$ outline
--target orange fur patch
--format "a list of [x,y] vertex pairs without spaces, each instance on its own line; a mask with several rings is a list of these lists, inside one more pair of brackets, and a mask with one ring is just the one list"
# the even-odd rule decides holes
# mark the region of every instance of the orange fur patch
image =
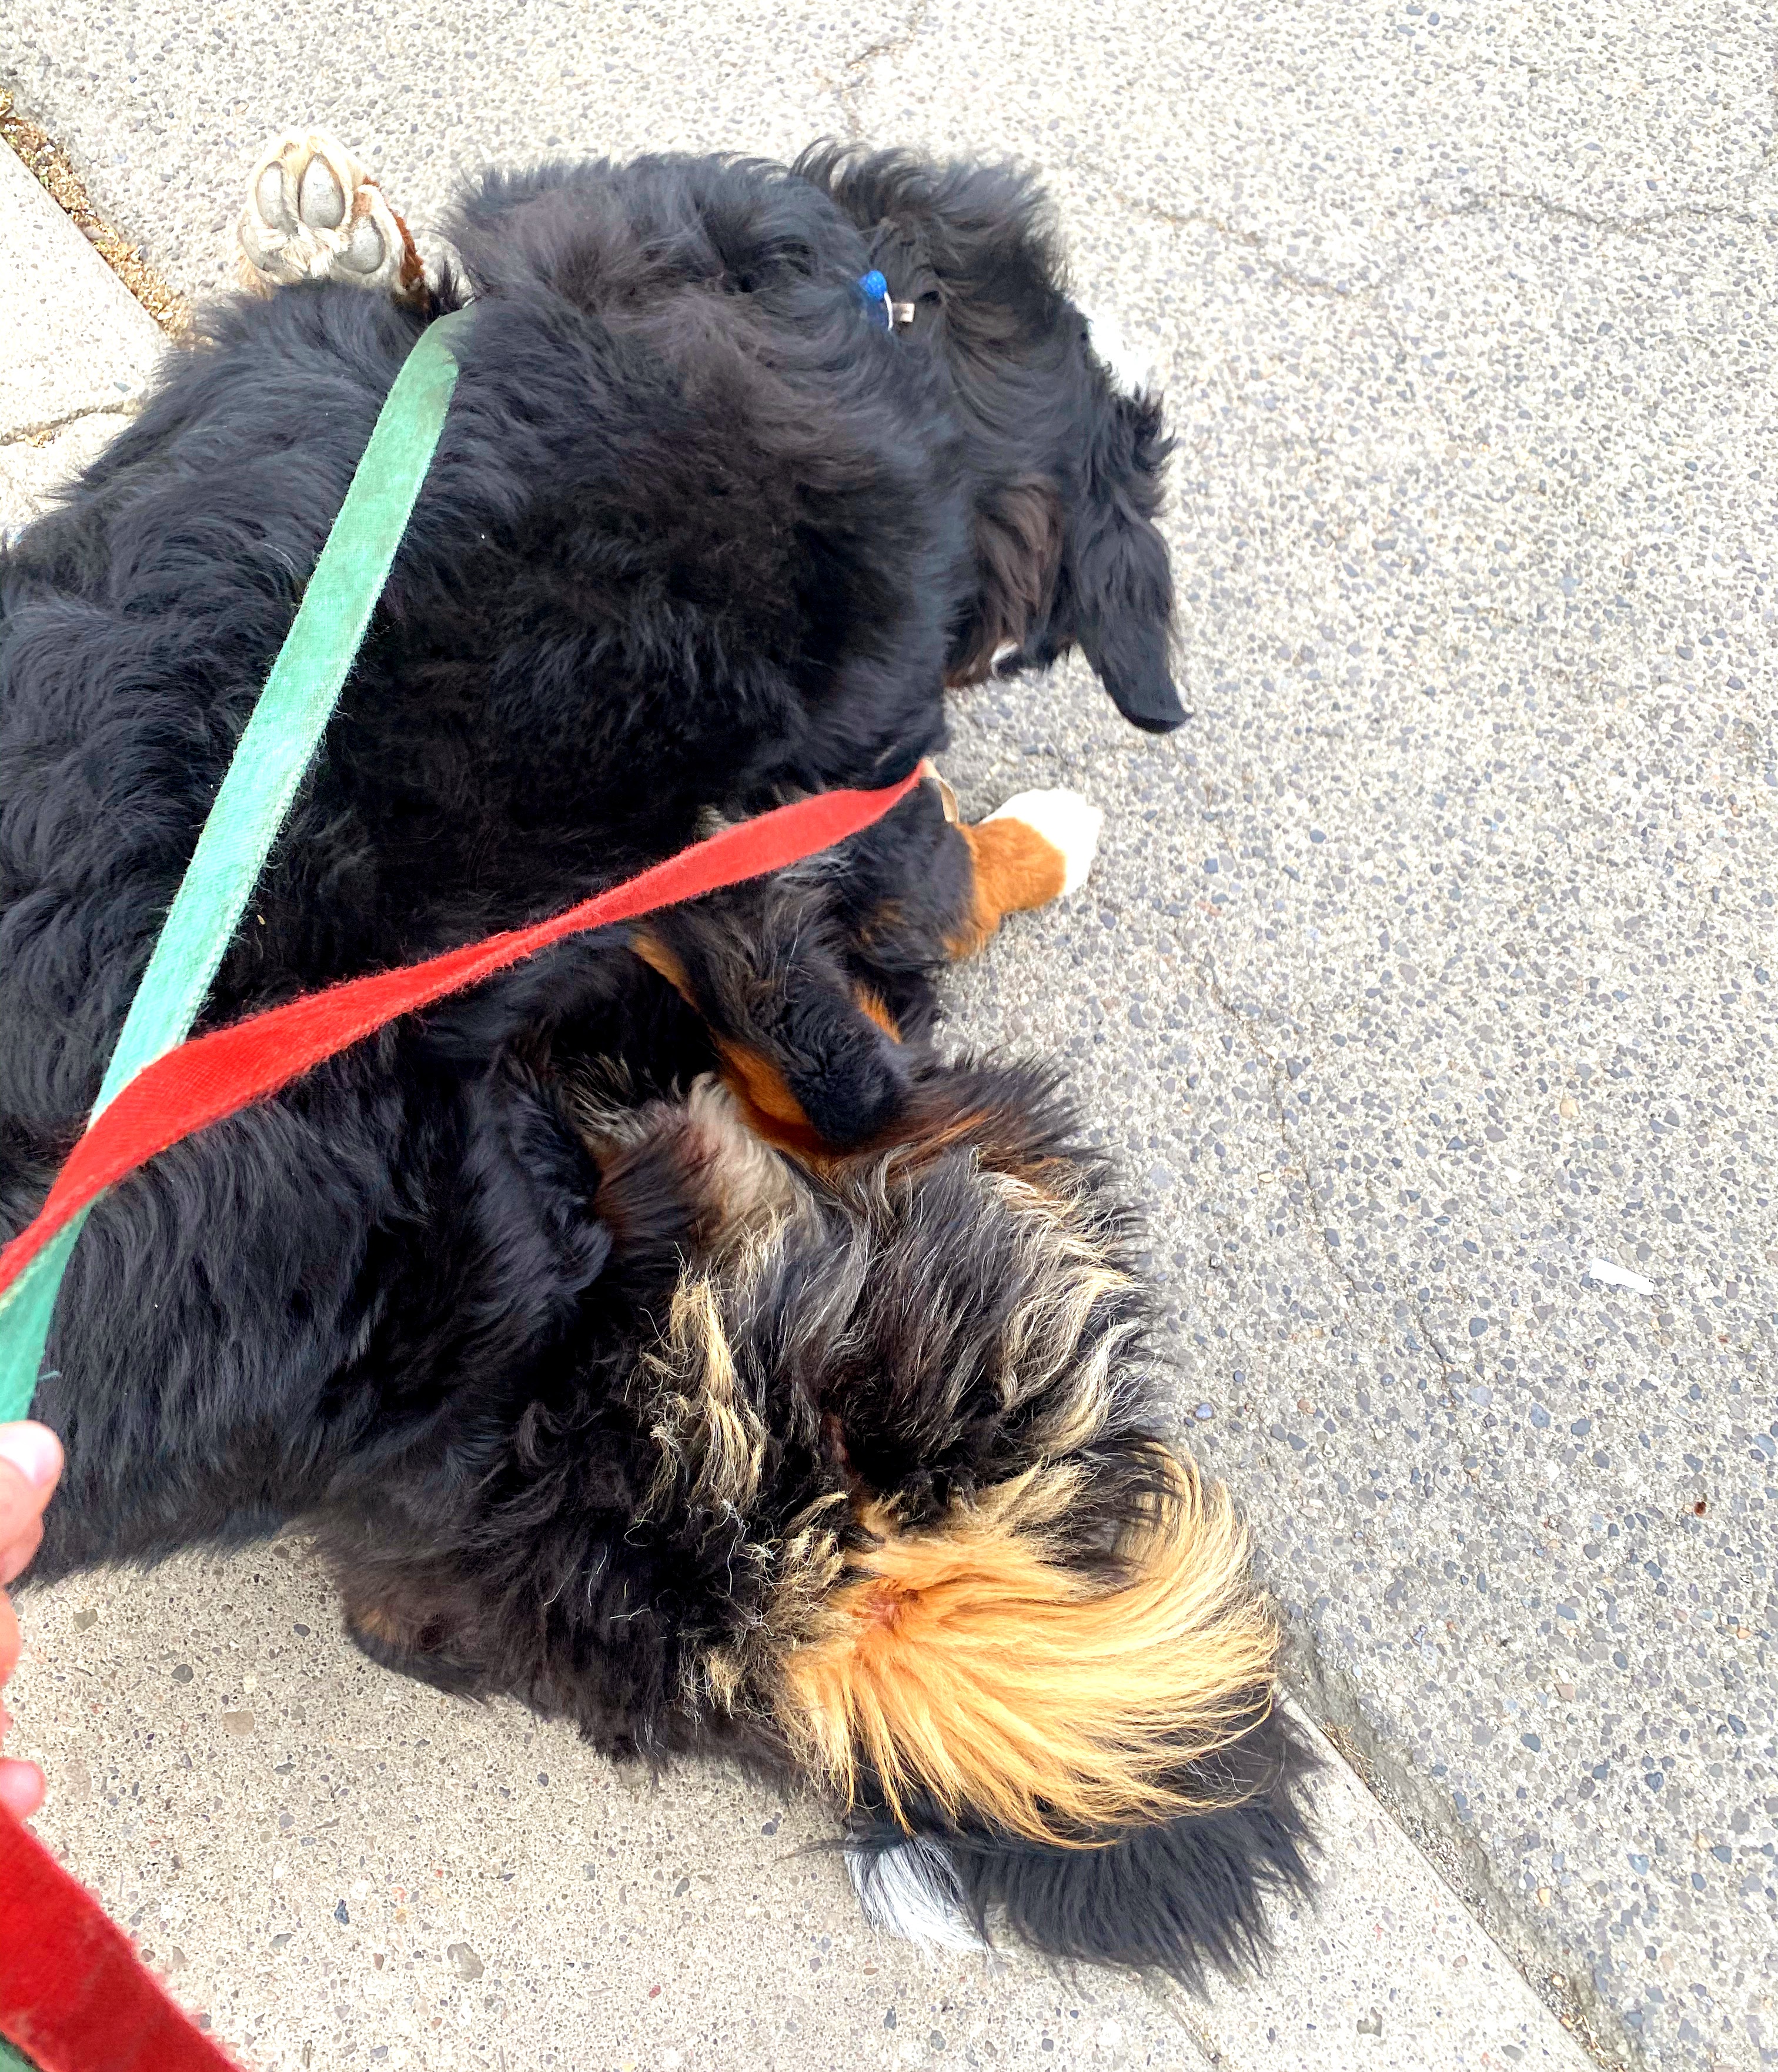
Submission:
[[848,1578],[821,1608],[809,1639],[785,1657],[778,1688],[782,1725],[810,1767],[851,1802],[868,1768],[898,1820],[914,1792],[928,1794],[952,1817],[985,1820],[1009,1833],[1063,1846],[1094,1846],[1119,1826],[1168,1818],[1218,1802],[1186,1772],[1259,1722],[1271,1706],[1279,1635],[1271,1611],[1248,1577],[1246,1536],[1221,1484],[1206,1485],[1188,1462],[1168,1459],[1168,1493],[1133,1524],[1123,1555],[1126,1580],[1107,1589],[1063,1562],[1053,1528],[1080,1490],[1081,1469],[1046,1465],[960,1506],[934,1531],[901,1533],[881,1512],[864,1522],[882,1533],[880,1544],[848,1557]]
[[399,273],[398,293],[403,298],[417,300],[423,296],[425,284],[424,266],[410,231],[403,217],[392,209],[392,218],[402,240],[403,255]]
[[807,1132],[809,1127],[798,1099],[778,1067],[764,1054],[741,1045],[718,1038],[718,1048],[724,1061],[725,1077],[750,1109],[772,1123]]
[[971,849],[974,876],[971,911],[967,921],[945,944],[951,959],[959,960],[976,952],[997,930],[1007,913],[1041,906],[1061,895],[1066,881],[1066,861],[1061,852],[1034,828],[1015,819],[1002,819],[972,826],[959,823],[957,829]]
[[639,928],[633,935],[629,945],[633,953],[669,983],[689,1005],[698,1007],[684,966],[675,953],[650,931]]
[[855,1001],[860,1012],[893,1041],[898,1043],[902,1040],[898,1026],[886,1005],[877,995],[868,989],[861,986],[855,989]]
[[376,1605],[347,1610],[350,1623],[357,1632],[392,1646],[404,1645],[408,1638],[407,1630],[390,1607]]

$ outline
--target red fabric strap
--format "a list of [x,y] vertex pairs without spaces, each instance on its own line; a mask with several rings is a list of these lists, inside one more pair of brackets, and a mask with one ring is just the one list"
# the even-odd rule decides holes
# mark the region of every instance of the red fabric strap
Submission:
[[828,791],[779,808],[701,841],[619,885],[535,925],[502,932],[429,960],[337,985],[183,1043],[141,1071],[98,1116],[69,1156],[36,1219],[0,1252],[0,1293],[3,1293],[51,1238],[106,1189],[175,1142],[277,1090],[305,1071],[399,1017],[466,988],[571,935],[626,920],[784,867],[847,839],[886,815],[918,782],[918,771],[884,790]]
[[237,2072],[232,2061],[176,2008],[100,1905],[13,1815],[0,1807],[0,2034],[31,2057],[41,2072]]

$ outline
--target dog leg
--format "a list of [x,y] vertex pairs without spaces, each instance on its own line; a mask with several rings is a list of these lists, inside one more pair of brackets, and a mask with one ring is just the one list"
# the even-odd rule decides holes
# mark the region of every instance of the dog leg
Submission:
[[263,290],[306,281],[332,281],[392,294],[401,300],[419,300],[425,292],[423,266],[407,227],[352,154],[326,131],[286,130],[269,141],[249,179],[238,233],[247,282]]
[[632,938],[632,952],[673,986],[707,1024],[728,1086],[754,1133],[781,1148],[808,1154],[866,1141],[893,1123],[902,1104],[906,1084],[898,1027],[886,1005],[870,989],[854,983],[842,962],[822,940],[818,915],[792,899],[777,910],[768,892],[763,901],[741,899],[662,915]]
[[1103,813],[1076,792],[1060,787],[1019,793],[979,824],[969,824],[955,817],[954,795],[939,778],[953,826],[969,850],[971,870],[969,905],[943,939],[946,952],[955,960],[975,954],[997,931],[1006,914],[1041,907],[1077,890],[1089,874],[1103,823]]
[[976,825],[963,824],[951,788],[929,765],[926,783],[887,818],[836,855],[799,874],[661,916],[636,933],[630,947],[705,1020],[727,1081],[751,1128],[780,1148],[807,1157],[891,1138],[903,1114],[912,1067],[903,1042],[919,1050],[930,1035],[937,1007],[930,977],[944,963],[974,953],[997,931],[1005,914],[1042,906],[1077,889],[1088,874],[1103,815],[1077,794],[1061,788],[1021,793]]

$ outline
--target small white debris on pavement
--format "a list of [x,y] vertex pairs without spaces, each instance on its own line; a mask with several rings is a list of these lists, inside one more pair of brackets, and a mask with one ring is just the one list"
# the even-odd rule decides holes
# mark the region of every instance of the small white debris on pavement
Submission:
[[1645,1276],[1608,1260],[1595,1258],[1589,1261],[1585,1269],[1585,1276],[1596,1282],[1641,1295],[1652,1295],[1655,1293],[1654,1284]]

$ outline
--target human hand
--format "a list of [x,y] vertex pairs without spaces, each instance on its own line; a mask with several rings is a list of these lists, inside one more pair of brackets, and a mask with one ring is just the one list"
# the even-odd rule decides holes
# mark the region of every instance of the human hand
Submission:
[[[36,1551],[42,1536],[42,1514],[60,1475],[63,1464],[62,1448],[54,1433],[39,1424],[24,1421],[0,1424],[0,1585],[10,1584],[26,1568]],[[0,1805],[21,1819],[37,1811],[45,1790],[43,1774],[34,1763],[14,1760],[0,1760]],[[16,1664],[20,1650],[19,1632],[9,1598],[0,1588],[0,1687],[4,1685]],[[3,1705],[0,1704],[0,1739],[12,1723]]]

